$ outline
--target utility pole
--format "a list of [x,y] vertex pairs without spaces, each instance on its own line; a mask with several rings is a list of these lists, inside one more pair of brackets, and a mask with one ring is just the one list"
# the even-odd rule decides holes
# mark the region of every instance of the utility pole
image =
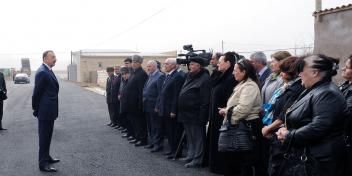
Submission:
[[222,49],[222,53],[224,53],[224,41],[222,39],[221,43]]
[[316,9],[314,10],[318,11],[321,11],[322,9],[322,0],[316,0],[316,4],[314,5],[316,5]]

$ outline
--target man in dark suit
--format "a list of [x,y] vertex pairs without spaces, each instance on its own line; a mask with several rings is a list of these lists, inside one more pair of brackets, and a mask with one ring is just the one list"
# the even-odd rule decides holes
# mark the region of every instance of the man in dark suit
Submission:
[[[181,124],[177,122],[178,108],[178,98],[182,85],[184,81],[184,77],[177,71],[177,64],[175,58],[167,58],[164,63],[164,69],[167,73],[163,82],[160,94],[158,96],[155,109],[158,113],[163,119],[169,146],[170,147],[170,151],[166,153],[169,160],[174,157],[180,137],[182,132],[182,128]],[[161,145],[161,140],[158,145]]]
[[[270,75],[273,72],[268,68],[267,64],[267,60],[266,55],[262,52],[258,51],[260,52],[255,52],[250,55],[250,59],[252,64],[256,70],[259,83],[259,87],[261,91],[264,85],[266,80]],[[263,162],[261,163],[257,163],[257,165],[255,167],[258,172],[259,175],[263,175],[264,176],[268,175],[265,171],[267,170],[268,164],[268,157],[264,156],[259,156],[257,156],[262,158],[260,159]],[[264,141],[264,143],[262,149],[262,150],[265,156],[268,150],[269,150],[267,141]]]
[[108,75],[106,82],[106,99],[108,107],[109,116],[110,118],[110,123],[106,126],[116,127],[116,120],[114,119],[115,111],[114,112],[115,105],[117,101],[118,100],[114,99],[114,93],[113,86],[115,78],[114,72],[114,68],[112,67],[107,67],[106,71]]
[[250,59],[252,63],[256,70],[259,82],[259,87],[262,88],[263,84],[264,86],[265,81],[270,74],[271,74],[271,70],[267,67],[267,60],[266,55],[262,52],[255,52],[251,54]]
[[2,124],[3,112],[3,102],[7,92],[6,85],[6,84],[3,73],[1,71],[0,74],[0,92],[1,90],[4,95],[4,98],[3,96],[1,100],[0,98],[0,130],[5,130],[7,129],[3,128]]
[[115,81],[114,87],[113,89],[115,94],[114,96],[116,100],[117,101],[116,106],[114,109],[115,111],[115,115],[114,119],[116,119],[116,121],[117,127],[116,125],[115,129],[124,130],[123,125],[122,127],[122,122],[120,114],[120,101],[118,97],[119,93],[120,86],[122,79],[121,70],[120,72],[121,68],[120,66],[115,66],[114,68],[114,72],[116,79],[115,77],[114,83]]
[[[157,62],[153,60],[149,60],[147,64],[147,71],[149,75],[148,80],[145,85],[143,91],[143,107],[146,119],[147,119],[147,125],[149,140],[149,145],[145,147],[148,148],[153,148],[155,142],[156,134],[156,128],[160,128],[162,123],[162,120],[155,111],[155,106],[157,97],[159,92],[158,91],[158,82],[159,78],[163,75],[163,73],[159,71]],[[152,150],[152,152],[157,152],[153,150]],[[157,149],[160,150],[159,146]]]
[[185,78],[186,77],[186,73],[184,72],[179,64],[177,64],[177,70],[181,76]]
[[143,114],[143,103],[142,98],[143,88],[148,78],[147,73],[142,69],[141,65],[143,61],[142,57],[138,55],[132,55],[132,66],[133,72],[126,85],[125,90],[123,93],[123,99],[125,102],[126,107],[125,111],[128,119],[132,122],[131,124],[134,130],[135,135],[134,137],[135,139],[130,141],[131,144],[135,144],[135,146],[142,146],[147,145],[147,133],[146,120]]
[[34,111],[33,114],[38,120],[39,146],[39,170],[46,172],[56,172],[57,170],[49,165],[53,163],[59,162],[61,160],[53,159],[50,155],[50,145],[53,131],[54,123],[58,116],[58,99],[59,85],[57,79],[52,70],[52,67],[54,67],[56,62],[56,57],[53,51],[49,50],[43,53],[43,63],[38,69],[35,76],[35,84],[32,97],[32,107]]

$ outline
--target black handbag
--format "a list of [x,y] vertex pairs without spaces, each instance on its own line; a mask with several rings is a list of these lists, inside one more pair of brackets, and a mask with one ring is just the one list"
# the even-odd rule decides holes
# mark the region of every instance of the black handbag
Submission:
[[250,123],[246,122],[246,120],[241,120],[235,125],[231,125],[231,120],[232,112],[234,107],[232,107],[228,110],[225,123],[223,124],[219,130],[220,132],[218,144],[218,151],[221,152],[235,152],[252,151],[255,147],[255,137],[254,137]]
[[0,101],[6,100],[7,98],[6,92],[1,89],[0,90]]
[[293,135],[290,139],[290,140],[283,158],[284,158],[283,162],[281,164],[278,174],[278,176],[319,176],[321,175],[319,169],[319,163],[314,157],[309,154],[309,150],[306,146],[303,150],[303,151],[299,152],[299,150],[293,150],[291,146],[292,146],[291,142],[292,144]]

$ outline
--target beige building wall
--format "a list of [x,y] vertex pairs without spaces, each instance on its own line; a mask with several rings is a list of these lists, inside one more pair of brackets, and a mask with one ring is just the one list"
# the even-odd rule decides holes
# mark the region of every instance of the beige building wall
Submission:
[[[92,72],[98,72],[96,71],[106,70],[107,67],[122,66],[124,65],[123,60],[128,57],[126,56],[122,57],[89,57],[81,56],[80,61],[80,70],[79,68],[81,78],[77,81],[82,82],[91,82],[90,78],[90,74],[92,74]],[[157,60],[163,63],[166,58],[173,57],[177,57],[175,56],[145,56],[147,57],[143,57],[144,61],[142,67],[145,68],[147,61],[152,60]]]

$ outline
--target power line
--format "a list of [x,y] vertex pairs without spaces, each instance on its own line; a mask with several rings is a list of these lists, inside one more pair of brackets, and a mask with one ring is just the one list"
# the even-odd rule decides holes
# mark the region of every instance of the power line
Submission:
[[238,43],[228,42],[224,41],[223,43],[226,44],[234,45],[245,46],[243,45],[248,46],[266,46],[270,47],[279,46],[293,46],[288,44],[287,45],[279,44],[261,44],[245,43]]
[[162,8],[162,9],[154,13],[150,16],[144,19],[143,19],[139,22],[135,24],[123,31],[114,35],[115,36],[112,36],[97,44],[94,46],[98,46],[102,44],[112,40],[123,35],[124,34],[132,30],[142,24],[159,14],[167,8]]
[[[303,49],[310,49],[314,47],[312,46],[308,46],[304,47],[300,47],[288,48],[279,49],[265,50],[257,50],[257,51],[268,52],[277,51],[288,50]],[[242,52],[237,52],[240,53],[250,53],[257,52],[255,51],[246,51]]]

